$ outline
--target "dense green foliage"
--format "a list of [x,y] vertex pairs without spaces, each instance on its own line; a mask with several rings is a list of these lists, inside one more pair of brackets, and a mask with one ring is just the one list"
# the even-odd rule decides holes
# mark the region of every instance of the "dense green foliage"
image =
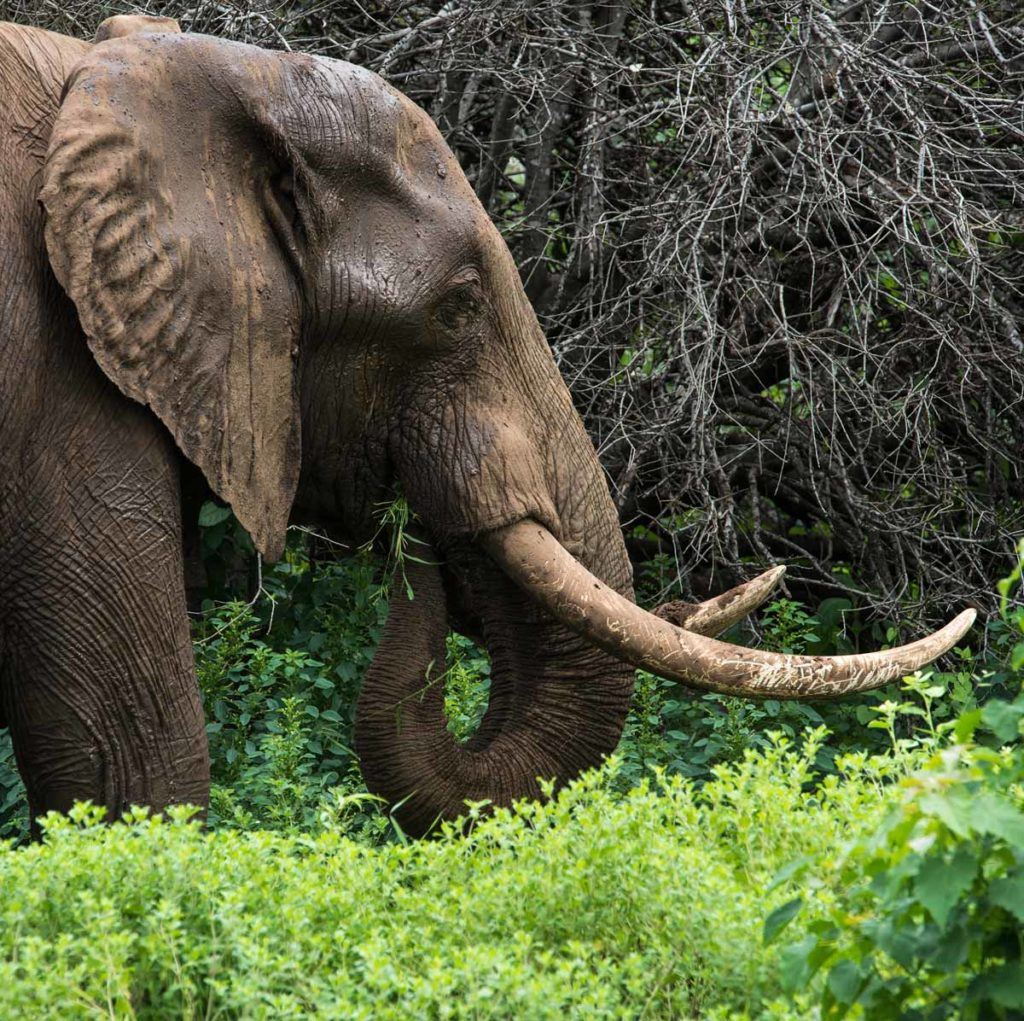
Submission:
[[[315,828],[322,814],[342,802],[350,815],[358,805],[362,822],[381,839],[391,839],[392,825],[367,797],[350,744],[354,708],[363,672],[370,661],[386,615],[388,576],[406,549],[382,558],[363,549],[348,557],[316,560],[300,532],[281,562],[261,572],[256,598],[250,601],[250,540],[224,509],[208,503],[203,511],[203,553],[210,595],[195,623],[197,673],[206,708],[214,784],[210,820],[215,827]],[[734,761],[747,748],[768,748],[773,731],[797,741],[807,727],[825,727],[829,735],[816,750],[816,769],[834,774],[837,757],[854,750],[885,751],[889,736],[873,726],[879,706],[900,699],[895,687],[839,703],[758,702],[690,692],[669,681],[639,671],[633,707],[619,751],[618,787],[626,791],[657,767],[704,782],[712,777],[714,766]],[[759,644],[781,651],[818,654],[841,653],[897,641],[896,631],[879,625],[863,626],[848,600],[827,599],[813,612],[790,599],[778,599],[761,615]],[[946,720],[991,694],[1008,697],[1018,689],[1009,662],[1014,643],[1012,627],[1002,617],[987,625],[987,656],[962,649],[957,671],[931,675],[924,687],[939,684],[944,692],[930,710],[935,720]],[[451,634],[445,681],[450,728],[458,737],[468,738],[486,707],[489,661],[467,638]],[[24,797],[8,739],[0,739],[0,835],[21,840],[28,833]],[[916,717],[899,715],[895,724],[900,736],[909,737]],[[752,641],[756,636],[737,627],[729,640]]]
[[[383,839],[394,830],[367,798],[349,744],[355,703],[363,670],[369,662],[386,613],[387,578],[405,556],[415,556],[402,539],[400,520],[383,559],[361,550],[353,557],[316,562],[303,540],[292,544],[284,562],[263,573],[260,597],[252,604],[241,601],[230,570],[252,550],[244,531],[209,505],[205,511],[216,524],[203,532],[213,600],[197,627],[197,663],[208,714],[214,782],[213,825],[308,827],[341,799],[351,814],[357,805],[366,826]],[[619,750],[618,789],[627,790],[657,768],[703,782],[712,779],[714,766],[736,760],[746,748],[768,748],[775,732],[797,741],[808,727],[825,727],[829,736],[816,748],[816,769],[835,774],[837,758],[847,752],[888,750],[890,735],[877,725],[880,705],[903,705],[892,724],[898,737],[910,739],[919,717],[904,704],[896,686],[841,703],[757,702],[685,691],[673,683],[639,671],[633,707]],[[827,599],[813,613],[793,600],[778,599],[761,615],[759,643],[779,651],[816,654],[845,653],[898,641],[895,629],[863,625],[849,600]],[[958,670],[909,682],[921,692],[941,686],[943,698],[929,697],[931,718],[938,723],[974,706],[977,698],[1016,692],[1016,681],[1006,668],[1016,633],[1004,615],[987,626],[987,656],[959,650]],[[448,647],[446,706],[452,732],[468,738],[486,707],[489,665],[486,655],[463,636],[451,634]],[[729,639],[749,643],[755,635],[736,627]]]
[[[968,744],[982,719],[994,733],[1017,740],[1024,711],[1024,698],[1013,704],[997,702],[961,717],[956,725],[958,745],[938,748],[922,769],[904,780],[881,824],[859,835],[839,862],[836,900],[822,916],[812,906],[806,932],[782,953],[782,985],[790,991],[807,987],[816,972],[828,974],[821,988],[823,1015],[843,1018],[857,1004],[870,1019],[984,1019],[1022,1015],[1024,1011],[1024,963],[1021,938],[1024,915],[1024,815],[1021,803],[1024,757],[1019,746],[1000,749]],[[821,878],[808,874],[804,892],[778,909],[765,925],[771,936],[806,908],[805,898],[821,885]],[[798,860],[785,874],[795,875],[811,866]]]
[[[348,1018],[466,1017],[589,1018],[632,1016],[646,1004],[648,1017],[685,1017],[713,1004],[740,1006],[780,995],[775,950],[760,950],[766,887],[774,873],[795,855],[821,860],[842,837],[846,818],[877,816],[876,800],[862,783],[840,783],[823,799],[802,793],[811,768],[807,757],[782,746],[738,765],[697,794],[680,779],[645,786],[622,798],[606,791],[606,776],[591,777],[548,805],[529,804],[479,824],[470,835],[368,849],[334,826],[312,836],[220,831],[204,836],[192,826],[145,821],[123,828],[90,827],[91,812],[48,823],[46,844],[0,855],[0,939],[5,945],[0,1007],[1,1016],[292,1017],[313,1012]],[[778,903],[793,894],[781,886],[766,903]]]
[[[847,756],[837,774],[822,778],[815,767],[821,731],[797,745],[781,737],[721,768],[705,786],[659,773],[624,795],[616,791],[616,762],[543,804],[529,802],[475,823],[468,837],[451,830],[437,840],[369,845],[342,807],[312,833],[197,829],[181,812],[171,824],[138,815],[126,825],[98,827],[93,809],[47,820],[45,844],[0,852],[1,1015],[5,1017],[295,1017],[398,1018],[809,1017],[814,1003],[835,1017],[856,1001],[868,1006],[867,1018],[1011,1017],[1024,1000],[1018,921],[1024,913],[1024,819],[1019,788],[1024,752],[1016,738],[1024,705],[991,704],[983,717],[971,712],[925,753],[901,740],[892,754]],[[1013,732],[1014,744],[999,751],[971,739],[986,740]]]

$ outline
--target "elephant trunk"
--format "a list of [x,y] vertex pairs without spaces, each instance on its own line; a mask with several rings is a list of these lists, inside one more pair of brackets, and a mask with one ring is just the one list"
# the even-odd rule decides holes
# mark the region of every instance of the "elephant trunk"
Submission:
[[[422,555],[404,566],[415,597],[409,601],[403,585],[394,585],[386,630],[364,682],[356,714],[355,744],[368,788],[396,806],[396,819],[411,833],[424,833],[435,821],[464,814],[466,800],[501,805],[540,793],[538,778],[564,783],[614,750],[621,734],[633,689],[634,669],[550,615],[488,555],[482,543],[496,524],[529,518],[531,504],[544,509],[572,554],[625,599],[633,599],[632,572],[617,516],[597,455],[566,395],[564,413],[546,421],[550,454],[545,467],[540,436],[523,441],[524,431],[510,428],[494,441],[489,454],[460,472],[416,470],[430,455],[421,452],[401,477],[412,506],[420,511],[437,555]],[[463,744],[448,731],[444,708],[445,640],[451,623],[470,616],[492,661],[489,703],[477,731]],[[458,503],[467,515],[484,506],[487,516],[454,533],[444,526],[460,512],[437,512],[438,500],[422,484],[433,477],[485,480],[500,465],[505,486],[489,485],[483,497],[471,491]],[[775,585],[776,572],[738,595],[740,606],[763,597]],[[736,600],[728,604],[701,613],[710,628],[735,613]],[[484,427],[471,422],[460,434],[481,435]]]
[[[594,765],[617,745],[633,686],[633,669],[557,622],[486,557],[465,546],[451,549],[443,568],[432,545],[404,568],[414,599],[409,599],[404,585],[394,584],[385,632],[364,681],[357,709],[355,742],[368,788],[388,801],[403,828],[413,836],[427,832],[436,821],[461,815],[468,800],[504,806],[516,798],[540,794],[539,777],[563,781]],[[490,699],[484,718],[470,741],[460,745],[448,730],[444,704],[446,642],[453,585],[444,582],[454,574],[464,601],[478,608],[482,636],[492,658]],[[694,633],[718,634],[774,592],[783,570],[776,568],[721,596],[682,611]],[[620,540],[604,544],[612,562],[594,566],[629,591],[627,558]],[[609,501],[609,515],[618,533]]]
[[367,673],[357,708],[355,742],[368,788],[387,800],[404,831],[420,836],[441,820],[464,814],[467,801],[499,805],[541,794],[538,778],[564,782],[613,750],[621,733],[633,685],[633,670],[549,617],[495,567],[474,554],[468,584],[472,599],[486,591],[488,603],[482,614],[482,637],[492,659],[490,703],[476,733],[463,745],[448,731],[444,705],[446,637],[450,628],[441,566],[428,555],[406,565],[406,575],[415,596],[410,601],[403,585],[393,586],[387,625],[373,663]]

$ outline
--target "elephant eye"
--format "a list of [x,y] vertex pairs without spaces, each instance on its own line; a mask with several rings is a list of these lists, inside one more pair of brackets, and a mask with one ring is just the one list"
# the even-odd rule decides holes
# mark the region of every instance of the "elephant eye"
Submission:
[[275,190],[275,197],[287,222],[294,228],[300,226],[301,222],[295,198],[295,184],[294,177],[291,171],[284,171],[271,183]]
[[452,288],[437,305],[434,313],[437,320],[446,330],[461,331],[478,319],[482,309],[475,283],[468,282]]
[[286,171],[265,182],[264,206],[278,240],[289,254],[296,269],[302,270],[302,251],[305,246],[305,237],[302,220],[295,198],[295,182],[291,171]]

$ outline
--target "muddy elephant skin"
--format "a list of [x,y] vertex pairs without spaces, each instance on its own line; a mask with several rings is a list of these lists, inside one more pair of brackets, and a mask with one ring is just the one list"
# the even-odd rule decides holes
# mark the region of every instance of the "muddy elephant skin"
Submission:
[[[564,781],[614,748],[624,724],[635,662],[705,689],[796,697],[864,689],[941,652],[970,624],[965,618],[907,651],[823,661],[740,652],[708,638],[773,589],[779,570],[703,606],[654,618],[633,605],[630,566],[602,471],[503,242],[429,116],[374,74],[346,63],[179,33],[175,22],[139,16],[110,19],[91,44],[13,25],[0,25],[0,703],[28,791],[32,816],[90,797],[116,815],[130,804],[206,803],[209,778],[203,717],[195,682],[182,582],[182,497],[191,478],[230,505],[267,560],[280,556],[289,522],[312,524],[348,541],[372,534],[374,506],[400,488],[417,514],[433,561],[412,568],[416,600],[397,600],[358,706],[356,744],[369,787],[396,803],[410,833],[457,814],[467,798],[501,804],[539,791],[538,776]],[[492,694],[480,731],[462,745],[446,732],[441,693],[445,637],[451,619],[482,638],[493,657]]]

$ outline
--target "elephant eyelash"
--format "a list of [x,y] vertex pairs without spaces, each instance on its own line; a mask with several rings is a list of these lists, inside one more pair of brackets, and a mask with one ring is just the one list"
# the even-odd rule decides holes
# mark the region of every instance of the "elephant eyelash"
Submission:
[[275,189],[278,202],[282,210],[293,226],[299,225],[300,220],[299,214],[295,199],[295,184],[293,175],[289,172],[284,172],[271,184]]

